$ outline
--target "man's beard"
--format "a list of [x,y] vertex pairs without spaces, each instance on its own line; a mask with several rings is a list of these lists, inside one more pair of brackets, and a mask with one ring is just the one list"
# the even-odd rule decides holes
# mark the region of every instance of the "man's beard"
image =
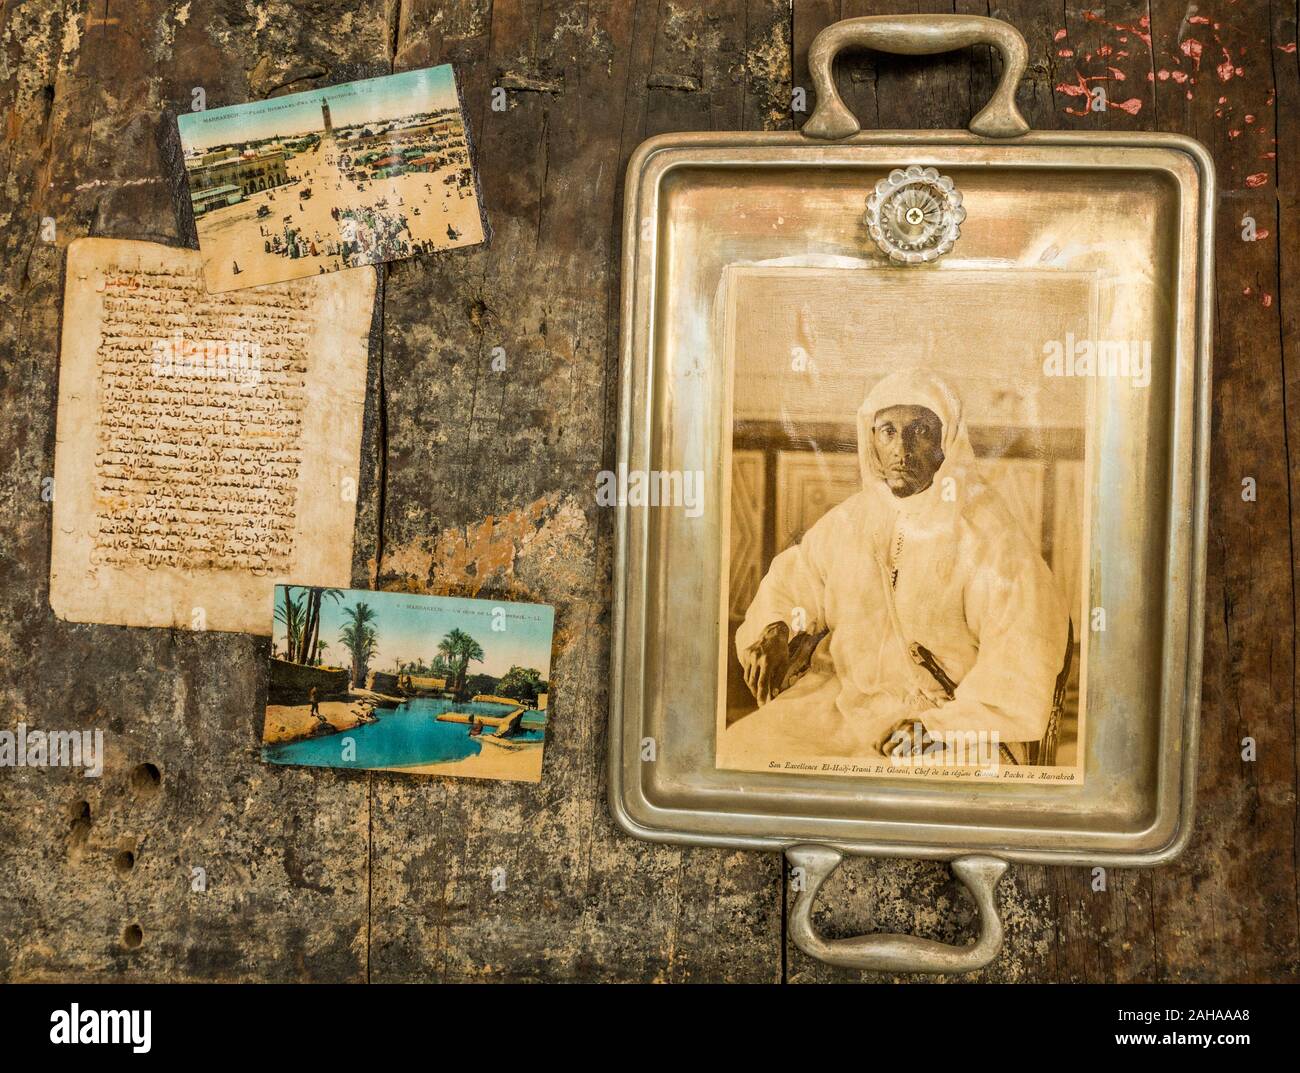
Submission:
[[885,479],[887,485],[895,497],[904,498],[923,492],[933,484],[933,473],[922,482],[918,473],[908,472],[895,475],[887,475]]

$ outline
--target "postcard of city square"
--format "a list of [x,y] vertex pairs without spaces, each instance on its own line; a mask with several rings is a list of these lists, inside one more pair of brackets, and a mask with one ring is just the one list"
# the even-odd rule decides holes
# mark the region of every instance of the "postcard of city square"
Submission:
[[274,592],[274,623],[262,755],[269,763],[352,768],[534,782],[540,781],[549,710],[553,608],[547,605],[349,589],[279,585]]
[[254,102],[180,115],[177,120],[208,291],[225,291],[482,243],[486,230],[453,68],[443,65]]

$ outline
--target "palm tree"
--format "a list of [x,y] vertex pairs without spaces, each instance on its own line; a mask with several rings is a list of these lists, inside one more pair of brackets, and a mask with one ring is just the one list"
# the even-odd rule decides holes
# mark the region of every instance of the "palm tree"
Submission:
[[295,661],[298,648],[301,642],[305,618],[302,597],[294,598],[293,593],[295,586],[283,586],[283,604],[275,609],[274,619],[285,626],[286,634],[285,658],[291,662]]
[[450,631],[439,644],[439,652],[444,655],[453,669],[455,681],[454,690],[458,699],[464,699],[468,664],[471,660],[481,662],[485,657],[482,647],[472,636],[457,628]]
[[438,654],[435,658],[435,663],[438,667],[438,676],[443,678],[446,684],[453,684],[458,656],[454,642],[449,634],[440,641],[438,647]]
[[377,647],[376,631],[369,625],[376,620],[375,612],[368,604],[361,602],[351,608],[345,609],[344,614],[347,622],[340,633],[340,640],[350,653],[352,662],[351,673],[353,686],[363,688],[367,677],[369,661],[375,654]]
[[297,661],[306,664],[314,664],[319,659],[321,609],[324,597],[328,597],[337,602],[343,598],[343,590],[338,588],[311,587],[308,591],[308,599],[303,634]]
[[359,631],[350,623],[341,630],[340,638],[351,654],[351,677],[354,687],[364,687],[369,668],[369,663],[375,654],[377,648],[375,631],[369,626],[362,626]]

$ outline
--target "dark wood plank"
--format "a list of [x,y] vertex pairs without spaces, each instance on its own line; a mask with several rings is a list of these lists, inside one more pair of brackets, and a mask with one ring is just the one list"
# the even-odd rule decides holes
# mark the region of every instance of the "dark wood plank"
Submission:
[[[5,490],[0,534],[0,650],[3,727],[102,728],[108,754],[103,778],[87,779],[75,770],[3,770],[0,815],[0,975],[8,979],[359,980],[366,975],[368,794],[365,776],[268,767],[258,759],[260,690],[268,644],[251,637],[66,624],[55,620],[48,606],[49,511],[40,494],[42,477],[52,474],[64,247],[86,234],[177,242],[181,237],[167,158],[175,108],[190,109],[193,87],[204,87],[210,107],[273,91],[281,73],[305,68],[335,78],[379,56],[386,67],[389,36],[382,3],[320,2],[308,10],[288,8],[262,27],[244,3],[94,2],[86,6],[45,2],[5,5],[2,39],[7,43],[5,186],[0,195],[0,240],[5,245],[0,288],[0,462]],[[131,924],[140,927],[143,942],[131,949],[121,940]],[[55,242],[41,242],[40,219],[55,220]],[[191,891],[193,868],[206,870],[207,891]],[[158,769],[157,785],[136,773],[143,763]],[[119,872],[121,852],[133,853],[134,867]]]
[[[1014,868],[1000,891],[1009,928],[1003,956],[975,979],[1089,981],[1295,980],[1300,967],[1297,926],[1296,556],[1298,395],[1296,296],[1296,164],[1298,87],[1295,6],[1151,3],[1135,2],[1048,10],[1039,4],[959,5],[964,12],[997,14],[1019,26],[1030,46],[1030,69],[1017,97],[1032,125],[1039,128],[1165,130],[1189,134],[1207,144],[1215,159],[1221,191],[1217,240],[1217,330],[1214,377],[1210,544],[1198,817],[1192,848],[1171,866],[1151,871],[1110,870],[1106,892],[1094,892],[1085,869]],[[973,910],[938,866],[903,862],[857,862],[828,882],[817,918],[829,935],[900,929],[947,940],[967,934]],[[933,115],[951,74],[920,69],[910,89],[876,78],[857,101],[881,116],[915,101],[922,115]],[[831,971],[789,949],[791,980],[829,980],[861,976]],[[796,5],[795,41],[803,46],[827,19],[823,4]],[[1101,85],[1113,107],[1090,112],[1080,91]],[[1242,481],[1248,475],[1258,483],[1258,501],[1242,502]],[[1259,743],[1255,762],[1241,760],[1242,738]],[[1259,241],[1242,241],[1245,216],[1257,222]],[[984,66],[974,55],[958,62]]]
[[[630,840],[615,829],[604,804],[610,518],[594,504],[595,475],[613,459],[621,186],[627,157],[643,136],[667,130],[754,125],[771,120],[788,93],[788,21],[780,4],[643,6],[599,3],[557,10],[496,2],[487,18],[458,20],[472,30],[448,53],[448,39],[420,41],[421,19],[403,14],[398,56],[462,62],[484,190],[494,232],[490,247],[458,257],[421,259],[389,270],[384,345],[389,461],[380,584],[386,587],[546,601],[557,606],[552,729],[542,785],[379,779],[375,781],[372,980],[499,979],[773,980],[780,976],[780,866],[774,858],[657,846]],[[487,104],[495,85],[508,87],[505,112]],[[490,367],[498,346],[507,358],[504,372]],[[505,890],[491,887],[496,869],[504,870]]]
[[[1284,350],[1280,269],[1284,250],[1296,249],[1295,217],[1279,211],[1278,189],[1295,185],[1295,173],[1281,174],[1274,154],[1281,142],[1295,140],[1296,114],[1276,111],[1279,90],[1295,98],[1295,57],[1277,47],[1294,39],[1294,17],[1272,24],[1263,6],[1199,5],[1195,15],[1176,4],[1157,4],[1153,16],[1158,69],[1173,66],[1165,58],[1201,52],[1199,80],[1170,95],[1158,81],[1157,112],[1160,128],[1190,133],[1211,148],[1220,182],[1211,482],[1211,520],[1197,838],[1183,861],[1153,877],[1155,900],[1152,923],[1159,940],[1162,973],[1173,979],[1293,979],[1300,959],[1296,912],[1296,657],[1295,548],[1291,488],[1294,473],[1284,385],[1295,378],[1294,358]],[[1257,482],[1258,501],[1243,502],[1242,483],[1248,477]],[[1257,741],[1258,760],[1241,760],[1242,739]],[[1256,220],[1258,241],[1242,241],[1245,217]]]

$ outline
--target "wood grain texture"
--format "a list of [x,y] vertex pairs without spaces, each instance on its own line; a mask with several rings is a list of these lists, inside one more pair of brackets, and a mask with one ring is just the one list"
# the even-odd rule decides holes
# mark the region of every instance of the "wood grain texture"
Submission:
[[[0,21],[0,305],[0,727],[103,728],[109,753],[101,780],[70,771],[0,770],[0,978],[11,980],[822,980],[863,978],[811,962],[783,940],[784,879],[777,856],[656,846],[621,836],[603,803],[612,517],[594,505],[594,475],[614,458],[621,181],[631,150],[648,135],[677,130],[790,128],[790,89],[807,86],[806,48],[818,29],[839,17],[890,11],[956,11],[1009,18],[1028,38],[1031,64],[1017,99],[1036,128],[1174,130],[1201,138],[1214,154],[1222,183],[1204,714],[1197,835],[1184,858],[1160,871],[1111,871],[1106,893],[1093,893],[1086,870],[1013,867],[1000,891],[1008,944],[985,980],[1294,980],[1300,973],[1297,816],[1295,529],[1300,520],[1299,226],[1300,106],[1295,4],[1134,2],[1085,5],[746,0],[560,4],[417,0],[10,0]],[[50,516],[41,481],[52,474],[63,251],[73,238],[92,234],[194,244],[176,182],[173,118],[203,86],[210,107],[441,62],[457,64],[494,237],[487,247],[400,262],[385,268],[375,329],[354,583],[549,601],[558,609],[553,728],[540,787],[268,767],[257,761],[266,643],[238,636],[76,625],[55,621],[48,607]],[[985,48],[930,59],[847,56],[837,74],[847,101],[870,127],[962,127],[993,86],[1000,64]],[[974,908],[937,864],[858,860],[827,882],[817,921],[831,935],[885,927],[948,939],[967,934]],[[1101,85],[1115,108],[1087,113],[1079,90]],[[491,110],[491,87],[507,87],[507,110]],[[1269,236],[1241,241],[1245,214]],[[1239,759],[1244,736],[1259,742],[1256,762]],[[1258,482],[1257,502],[1240,499],[1245,476]],[[207,891],[191,890],[192,868],[205,869]],[[144,934],[138,947],[122,941],[132,923]]]
[[[824,24],[844,16],[889,11],[948,11],[992,15],[1012,21],[1028,40],[1031,61],[1017,101],[1033,128],[1167,130],[1199,138],[1214,155],[1221,191],[1216,247],[1217,291],[1205,666],[1196,832],[1189,852],[1171,866],[1156,870],[1109,870],[1106,892],[1093,892],[1088,869],[1013,867],[999,890],[1008,928],[1005,952],[989,969],[962,979],[1104,982],[1294,980],[1300,972],[1297,903],[1296,567],[1297,475],[1296,269],[1300,235],[1295,216],[1298,114],[1295,5],[1127,3],[1101,5],[846,3],[795,4],[794,35],[797,54]],[[826,884],[817,920],[828,935],[847,935],[866,930],[905,930],[948,941],[968,936],[975,909],[938,864],[854,861]],[[861,116],[880,116],[880,125],[962,127],[992,84],[997,62],[988,49],[970,49],[941,65],[848,57],[838,79]],[[815,981],[844,976],[789,949],[789,979]],[[1255,242],[1242,242],[1243,216],[1250,214],[1268,235]],[[1099,85],[1112,107],[1088,112],[1084,94]],[[1243,502],[1241,481],[1249,475],[1259,484],[1258,501]],[[1258,742],[1257,761],[1241,760],[1243,737]],[[886,80],[884,66],[907,72],[907,88]],[[897,113],[899,98],[916,106],[914,123]],[[969,74],[970,95],[950,64]]]

